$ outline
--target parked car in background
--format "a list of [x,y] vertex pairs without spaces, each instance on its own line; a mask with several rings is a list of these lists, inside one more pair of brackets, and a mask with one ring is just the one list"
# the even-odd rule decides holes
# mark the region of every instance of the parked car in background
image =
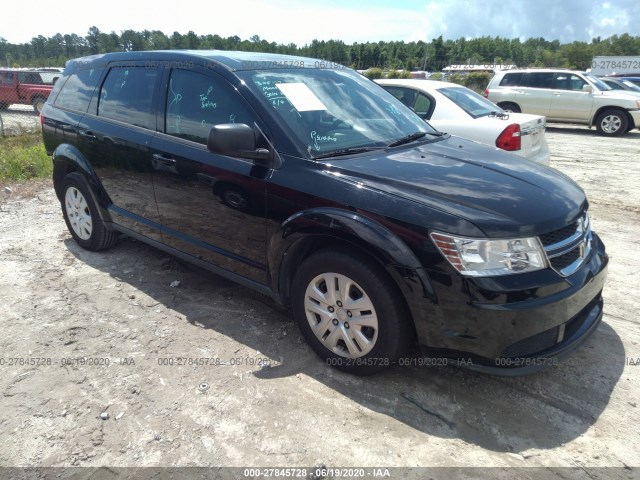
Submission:
[[[640,87],[635,83],[629,79],[622,77],[618,78],[610,77],[599,77],[601,81],[607,85],[614,90],[622,90],[640,93]],[[637,80],[640,81],[640,78]]]
[[583,124],[595,127],[600,134],[614,136],[621,135],[634,128],[640,128],[640,100],[636,95],[613,89],[589,73],[557,69],[527,69],[525,70],[506,70],[497,72],[485,90],[484,96],[508,111],[545,115],[547,121]]
[[640,73],[624,73],[620,74],[615,74],[607,75],[606,79],[607,78],[615,78],[628,80],[637,85],[640,86]]
[[544,164],[549,164],[550,154],[545,137],[546,122],[544,116],[516,113],[506,113],[501,108],[464,86],[438,81],[401,79],[402,80],[383,79],[375,81],[440,131],[469,139],[505,150],[532,161]]
[[353,70],[322,60],[252,52],[172,50],[104,54],[70,61],[41,113],[44,146],[53,159],[53,183],[69,233],[80,247],[94,251],[113,246],[122,233],[261,292],[290,309],[303,336],[325,363],[355,373],[370,374],[399,361],[414,341],[439,361],[504,375],[528,373],[552,365],[595,333],[603,315],[603,289],[609,260],[604,245],[590,225],[586,193],[562,173],[493,148],[437,131],[389,93]]
[[0,110],[4,110],[13,104],[23,104],[32,105],[36,113],[40,112],[56,81],[61,75],[59,71],[50,70],[0,69]]

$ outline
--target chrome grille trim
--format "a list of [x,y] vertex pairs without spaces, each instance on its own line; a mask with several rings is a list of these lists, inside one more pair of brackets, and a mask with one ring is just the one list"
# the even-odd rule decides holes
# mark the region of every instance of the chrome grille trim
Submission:
[[[592,246],[592,236],[588,214],[586,214],[576,222],[576,229],[574,233],[567,237],[553,244],[544,246],[544,250],[549,264],[557,273],[564,277],[570,276],[577,271],[591,254]],[[577,258],[567,265],[563,264],[572,257],[562,259],[567,255],[576,256],[577,253]]]

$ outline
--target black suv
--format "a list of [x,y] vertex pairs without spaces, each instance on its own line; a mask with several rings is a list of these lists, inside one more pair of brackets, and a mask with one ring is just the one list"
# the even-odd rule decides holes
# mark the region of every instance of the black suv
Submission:
[[355,373],[371,373],[403,359],[409,345],[415,340],[429,355],[493,373],[518,374],[534,371],[574,349],[596,330],[602,317],[602,292],[608,260],[603,244],[590,227],[586,197],[580,187],[558,172],[495,149],[437,132],[384,89],[352,70],[320,60],[267,54],[213,51],[170,51],[104,54],[70,61],[43,109],[41,118],[45,145],[54,162],[54,184],[69,231],[79,245],[93,251],[112,246],[120,234],[126,234],[270,296],[291,308],[301,332],[315,351],[330,364]]

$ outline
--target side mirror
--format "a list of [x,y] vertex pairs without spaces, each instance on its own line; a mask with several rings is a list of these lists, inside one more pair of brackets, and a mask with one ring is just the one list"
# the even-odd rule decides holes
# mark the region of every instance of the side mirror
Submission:
[[587,84],[586,84],[582,86],[582,91],[585,92],[589,93],[593,92],[593,87],[591,85]]
[[256,148],[256,143],[255,132],[249,125],[243,124],[219,124],[212,127],[208,136],[207,149],[213,152],[228,156],[237,157],[255,160],[266,161],[271,158],[271,153],[268,149],[260,148]]

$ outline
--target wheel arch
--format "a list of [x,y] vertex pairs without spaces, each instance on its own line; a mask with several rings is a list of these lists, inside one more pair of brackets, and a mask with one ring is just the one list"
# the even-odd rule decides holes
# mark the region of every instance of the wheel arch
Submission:
[[52,154],[53,164],[53,182],[56,195],[61,202],[63,201],[62,183],[65,177],[69,174],[75,172],[81,175],[86,183],[89,191],[98,209],[98,212],[103,222],[107,224],[111,222],[111,218],[107,208],[111,203],[109,198],[94,170],[90,164],[76,147],[68,144],[62,144],[57,147]]
[[435,302],[435,292],[428,276],[419,260],[403,240],[383,225],[355,212],[331,208],[313,208],[299,213],[287,219],[271,237],[268,246],[267,259],[271,276],[272,287],[283,304],[287,306],[290,302],[291,289],[297,266],[315,251],[327,248],[353,248],[370,259],[385,271],[399,290],[403,301],[411,315],[411,322],[420,340],[426,335],[426,327],[421,320],[425,318],[424,312],[425,306],[429,301]]
[[[591,119],[590,125],[588,126],[592,127],[596,125],[597,120],[601,114],[607,110],[617,110],[624,113],[627,118],[628,126],[634,124],[633,119],[628,111],[623,107],[613,105],[604,106],[599,108],[594,114]],[[625,130],[628,131],[630,130]]]

